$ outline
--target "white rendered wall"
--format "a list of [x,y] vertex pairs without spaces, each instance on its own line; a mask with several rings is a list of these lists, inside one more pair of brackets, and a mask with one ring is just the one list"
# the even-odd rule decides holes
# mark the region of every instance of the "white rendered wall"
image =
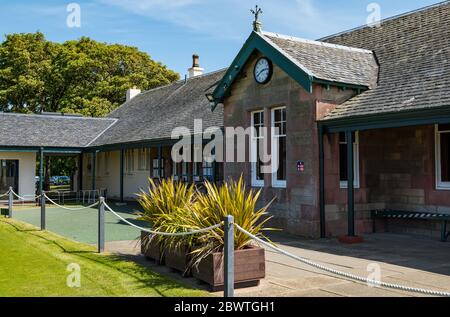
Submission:
[[36,153],[30,152],[0,152],[0,160],[19,160],[19,195],[25,198],[30,198],[30,202],[34,200],[35,190],[36,190],[35,186],[36,180],[35,181],[36,173]]

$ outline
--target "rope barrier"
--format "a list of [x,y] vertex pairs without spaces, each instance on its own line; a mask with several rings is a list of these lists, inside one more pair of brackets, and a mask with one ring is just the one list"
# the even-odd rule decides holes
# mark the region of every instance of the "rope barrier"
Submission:
[[[33,198],[31,199],[28,199],[24,197],[20,196],[16,193],[15,194],[14,190],[11,190],[11,193],[20,200],[24,201],[28,200],[32,201],[30,200],[34,200],[40,197],[39,195],[35,196],[33,194]],[[31,194],[30,197],[31,198]]]
[[223,222],[203,229],[192,231],[176,233],[159,232],[150,230],[139,226],[132,223],[121,216],[112,209],[105,203],[104,202],[105,207],[113,214],[118,218],[129,225],[142,231],[152,234],[156,235],[169,236],[181,236],[192,235],[202,233],[213,230],[222,226],[223,226]]
[[10,192],[10,190],[9,190],[5,193],[0,195],[0,198],[6,196],[8,196]]
[[303,263],[316,268],[336,275],[343,276],[343,277],[378,286],[410,292],[420,293],[433,296],[450,297],[450,292],[439,291],[420,288],[410,287],[402,285],[373,280],[367,278],[333,269],[304,258],[297,256],[275,246],[253,235],[238,225],[234,224],[237,229],[250,237],[254,240],[278,252]]
[[61,205],[57,203],[50,198],[44,193],[44,197],[53,204],[58,207],[67,210],[74,211],[78,211],[83,210],[90,209],[98,205],[100,203],[98,202],[97,202],[91,205],[85,207],[77,208],[69,208]]

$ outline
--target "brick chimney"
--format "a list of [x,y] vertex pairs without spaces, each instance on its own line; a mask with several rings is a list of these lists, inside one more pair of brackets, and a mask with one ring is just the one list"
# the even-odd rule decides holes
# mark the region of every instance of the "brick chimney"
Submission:
[[199,60],[199,55],[195,54],[192,56],[193,62],[192,67],[188,69],[189,74],[189,78],[195,77],[203,74],[204,73],[204,69],[200,67]]
[[137,87],[133,87],[133,88],[127,90],[126,96],[126,100],[127,102],[129,101],[141,93],[141,90],[136,88]]

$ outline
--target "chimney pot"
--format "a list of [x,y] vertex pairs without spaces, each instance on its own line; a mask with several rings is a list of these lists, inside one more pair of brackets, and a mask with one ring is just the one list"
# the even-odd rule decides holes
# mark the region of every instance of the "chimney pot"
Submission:
[[200,67],[199,59],[199,55],[197,54],[193,54],[192,59],[193,60],[192,67],[188,69],[189,74],[189,78],[195,77],[203,74],[204,73],[204,69]]
[[191,67],[200,67],[199,62],[199,56],[198,54],[194,54],[193,57],[193,66]]

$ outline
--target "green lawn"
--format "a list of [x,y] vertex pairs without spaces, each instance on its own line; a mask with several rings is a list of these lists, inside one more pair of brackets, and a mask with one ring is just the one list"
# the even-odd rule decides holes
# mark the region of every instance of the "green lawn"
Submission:
[[[0,296],[127,296],[168,296],[172,297],[185,296],[208,296],[206,292],[187,288],[142,266],[114,255],[101,255],[96,253],[93,247],[67,240],[52,233],[39,231],[36,227],[17,221],[0,217]],[[81,288],[70,288],[65,284],[69,273],[66,266],[74,262],[81,267]]]

